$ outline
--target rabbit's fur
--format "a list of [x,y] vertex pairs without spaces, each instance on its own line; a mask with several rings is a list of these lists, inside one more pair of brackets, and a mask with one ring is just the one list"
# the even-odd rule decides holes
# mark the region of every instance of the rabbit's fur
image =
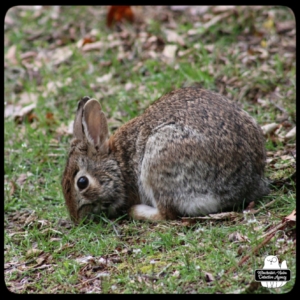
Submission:
[[225,97],[216,93],[199,88],[182,88],[169,93],[157,100],[140,116],[133,119],[119,128],[113,136],[109,137],[106,118],[98,101],[85,97],[79,102],[74,124],[74,136],[62,180],[63,193],[72,220],[77,223],[83,219],[95,218],[103,212],[109,217],[116,217],[127,213],[135,219],[155,220],[173,219],[179,216],[197,216],[229,210],[242,206],[269,193],[268,183],[264,176],[265,158],[264,138],[260,128],[251,116]]

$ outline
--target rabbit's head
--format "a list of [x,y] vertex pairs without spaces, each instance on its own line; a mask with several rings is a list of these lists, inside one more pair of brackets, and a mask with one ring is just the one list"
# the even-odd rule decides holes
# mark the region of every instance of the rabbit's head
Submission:
[[76,224],[84,219],[94,219],[102,213],[112,216],[117,215],[117,210],[123,204],[124,194],[121,173],[117,163],[113,158],[113,153],[108,136],[108,128],[106,118],[101,109],[99,102],[88,97],[84,97],[81,101],[79,101],[73,129],[74,138],[71,142],[71,147],[63,175],[62,182],[62,187],[65,200],[71,218]]

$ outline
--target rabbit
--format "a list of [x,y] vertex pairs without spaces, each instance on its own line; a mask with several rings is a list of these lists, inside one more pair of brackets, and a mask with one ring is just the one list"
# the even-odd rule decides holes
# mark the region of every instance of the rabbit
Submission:
[[107,120],[97,100],[85,96],[79,101],[73,129],[73,137],[62,180],[62,188],[66,204],[71,218],[74,223],[90,220],[96,221],[103,212],[109,219],[128,214],[132,219],[155,221],[175,219],[184,216],[194,217],[236,209],[269,193],[268,181],[264,176],[266,156],[262,131],[254,119],[237,105],[218,93],[196,87],[189,87],[175,90],[163,96],[152,104],[143,114],[131,120],[117,129],[113,135],[109,136]]

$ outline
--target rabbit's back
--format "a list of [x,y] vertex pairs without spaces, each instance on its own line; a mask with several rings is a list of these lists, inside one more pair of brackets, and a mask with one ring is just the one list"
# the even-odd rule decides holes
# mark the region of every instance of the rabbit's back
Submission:
[[218,94],[197,88],[186,88],[169,93],[158,100],[140,117],[136,142],[136,153],[132,160],[136,162],[135,168],[141,202],[151,206],[156,207],[168,217],[172,218],[177,215],[196,215],[216,212],[238,206],[256,199],[268,193],[268,187],[263,175],[265,163],[264,139],[260,129],[252,117],[226,98]]

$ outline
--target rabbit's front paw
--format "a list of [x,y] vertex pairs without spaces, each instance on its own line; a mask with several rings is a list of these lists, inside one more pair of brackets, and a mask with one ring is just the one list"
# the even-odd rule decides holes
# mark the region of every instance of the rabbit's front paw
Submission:
[[147,205],[141,204],[137,205],[135,205],[130,208],[129,212],[129,216],[134,219],[137,220],[143,220],[156,221],[165,220],[165,219],[161,214],[158,209]]

